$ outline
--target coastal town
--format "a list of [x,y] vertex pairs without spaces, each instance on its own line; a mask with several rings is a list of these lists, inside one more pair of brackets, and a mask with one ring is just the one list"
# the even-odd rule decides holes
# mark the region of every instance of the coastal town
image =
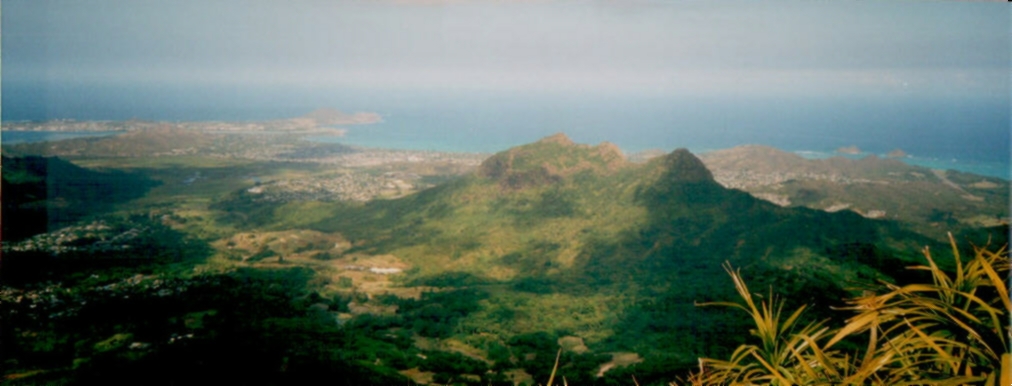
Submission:
[[364,202],[377,198],[393,198],[402,196],[432,186],[421,182],[421,176],[412,173],[394,172],[388,172],[377,176],[366,173],[347,172],[335,175],[298,179],[289,179],[260,184],[245,190],[249,195],[254,196],[254,202],[328,201],[351,201]]
[[[422,182],[428,177],[461,175],[472,171],[486,158],[488,154],[368,148],[356,147],[338,143],[310,141],[306,136],[326,134],[338,139],[342,132],[338,129],[320,129],[318,124],[355,121],[365,123],[379,118],[364,114],[313,119],[305,118],[266,122],[193,122],[179,123],[54,121],[14,124],[18,131],[56,131],[66,133],[116,132],[121,134],[98,138],[82,138],[51,142],[14,144],[3,147],[6,155],[37,155],[61,157],[115,157],[139,159],[190,157],[194,159],[218,159],[224,162],[264,162],[295,165],[317,169],[314,173],[262,181],[252,178],[257,184],[246,191],[257,202],[285,202],[304,200],[365,202],[376,198],[395,198],[432,186],[430,182]],[[197,174],[184,178],[183,184],[190,185],[209,177]],[[315,128],[315,132],[295,132],[297,128]]]
[[778,185],[791,180],[812,180],[844,185],[849,184],[880,183],[885,185],[888,181],[877,181],[865,178],[852,177],[840,174],[808,172],[798,173],[788,171],[771,173],[756,172],[748,170],[732,170],[718,169],[713,171],[714,179],[723,186],[727,188],[745,190],[762,187]]
[[4,130],[14,132],[48,132],[68,134],[107,133],[106,137],[90,136],[53,142],[11,143],[3,147],[6,154],[15,156],[25,154],[64,157],[160,157],[193,156],[225,159],[331,165],[349,167],[370,167],[395,164],[417,164],[436,163],[465,168],[475,167],[489,155],[476,153],[368,148],[353,146],[335,141],[344,135],[346,130],[323,125],[329,122],[356,122],[365,123],[380,119],[364,113],[358,113],[345,118],[319,119],[298,118],[263,122],[185,122],[180,123],[135,121],[118,122],[57,120],[41,122],[23,122],[5,123]]

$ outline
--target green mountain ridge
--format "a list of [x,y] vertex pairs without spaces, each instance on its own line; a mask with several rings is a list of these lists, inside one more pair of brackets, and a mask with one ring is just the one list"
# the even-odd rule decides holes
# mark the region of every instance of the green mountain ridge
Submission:
[[[581,145],[559,134],[490,156],[471,173],[403,197],[365,202],[317,201],[273,202],[258,200],[254,182],[184,181],[194,170],[174,170],[165,184],[174,184],[179,197],[196,197],[189,208],[207,208],[196,216],[157,199],[124,209],[145,214],[110,225],[103,235],[78,226],[65,234],[96,233],[90,239],[113,239],[134,229],[148,229],[117,256],[158,248],[165,255],[140,264],[147,270],[137,276],[123,265],[111,273],[99,269],[77,274],[67,296],[87,296],[89,305],[66,301],[88,314],[63,316],[53,324],[3,332],[27,367],[62,369],[42,376],[103,377],[124,363],[126,377],[168,367],[220,366],[216,378],[255,363],[242,380],[280,384],[317,375],[348,374],[363,385],[413,381],[433,384],[511,384],[519,379],[533,384],[548,379],[558,347],[565,347],[559,370],[571,384],[628,384],[633,374],[640,384],[665,384],[698,365],[698,357],[724,358],[747,338],[748,322],[732,312],[695,304],[735,298],[734,286],[721,264],[739,267],[752,288],[789,299],[789,306],[818,304],[802,317],[811,321],[846,316],[829,308],[880,280],[905,283],[914,274],[902,268],[919,261],[921,247],[943,252],[946,246],[894,220],[866,218],[855,212],[779,206],[742,190],[725,188],[702,160],[683,148],[640,163],[629,161],[614,144]],[[202,175],[260,175],[289,164],[204,168]],[[49,178],[10,172],[6,157],[4,181],[60,181],[62,174]],[[81,249],[74,263],[85,267],[98,250]],[[7,303],[26,315],[49,316],[24,304]],[[151,315],[132,315],[121,304],[147,309]],[[160,287],[171,278],[197,287]],[[63,256],[50,256],[45,264],[64,265]],[[139,168],[130,170],[155,176],[168,172]],[[24,337],[27,331],[50,334],[35,340]],[[59,240],[61,235],[48,234],[32,240]],[[184,381],[189,371],[165,379]],[[29,259],[44,251],[37,250],[19,257]],[[132,349],[130,339],[149,348]],[[106,174],[82,169],[96,179]],[[128,260],[106,260],[111,266]],[[159,245],[148,238],[166,238]]]
[[[563,136],[555,136],[499,153],[488,159],[474,174],[406,198],[344,208],[330,218],[309,224],[309,229],[344,234],[355,245],[347,254],[393,254],[409,265],[403,284],[451,287],[494,286],[492,297],[481,301],[482,309],[460,320],[459,329],[503,336],[548,331],[582,337],[593,350],[676,351],[688,367],[696,356],[729,346],[724,334],[736,324],[693,303],[731,297],[731,284],[720,266],[726,260],[755,276],[757,288],[776,283],[778,290],[795,294],[799,302],[838,302],[841,295],[896,273],[919,248],[936,242],[903,229],[893,222],[867,219],[853,212],[830,213],[804,208],[784,208],[717,184],[703,162],[683,148],[643,164],[632,164],[605,146],[574,145]],[[543,308],[542,295],[564,298],[573,307]],[[583,314],[575,306],[592,304],[598,307]]]
[[[698,215],[710,225],[728,226],[736,233],[744,233],[747,229],[738,229],[735,222],[756,221],[746,231],[754,233],[767,226],[775,227],[795,217],[845,223],[855,222],[855,228],[890,228],[890,223],[860,220],[852,213],[833,214],[801,209],[780,208],[739,191],[725,189],[715,182],[711,173],[701,161],[683,148],[642,165],[629,163],[619,154],[597,147],[561,142],[550,138],[502,152],[487,159],[475,174],[412,197],[399,200],[374,202],[312,225],[320,230],[348,232],[364,236],[363,230],[354,230],[346,220],[354,220],[355,227],[383,221],[397,222],[385,232],[434,232],[445,235],[506,232],[514,237],[532,228],[555,228],[557,232],[584,233],[620,227],[626,230],[654,222],[671,222],[683,217]],[[362,248],[394,251],[382,241]],[[459,227],[466,222],[480,222],[484,227]],[[431,221],[410,221],[423,216]],[[671,228],[667,232],[673,234],[684,233]],[[482,242],[497,242],[493,237]],[[562,226],[564,222],[577,226]]]

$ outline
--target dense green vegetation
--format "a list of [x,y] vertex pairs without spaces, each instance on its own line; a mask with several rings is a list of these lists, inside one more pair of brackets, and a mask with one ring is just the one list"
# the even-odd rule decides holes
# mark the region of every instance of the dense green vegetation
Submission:
[[[743,303],[718,302],[710,305],[723,305],[743,311],[752,318],[751,341],[738,347],[728,360],[702,359],[699,370],[688,379],[693,384],[764,384],[783,385],[806,384],[970,384],[997,385],[1012,382],[1012,358],[1009,352],[1009,316],[1012,311],[1008,287],[1009,259],[1006,247],[976,247],[971,257],[962,256],[953,239],[952,254],[956,269],[951,274],[939,268],[928,249],[923,250],[927,264],[911,268],[929,273],[930,278],[905,285],[885,284],[879,289],[849,300],[846,309],[857,313],[841,327],[828,327],[826,321],[806,322],[799,318],[806,309],[803,305],[788,315],[784,313],[785,302],[775,296],[757,301],[737,270],[727,267]],[[867,342],[865,348],[845,344],[854,341]]]
[[8,376],[18,373],[18,369],[51,369],[11,383],[37,384],[48,382],[123,384],[235,383],[244,384],[293,384],[328,378],[349,385],[386,385],[411,383],[399,375],[372,365],[367,356],[377,354],[368,345],[384,345],[372,341],[368,334],[357,334],[337,326],[330,317],[306,305],[313,299],[305,294],[305,282],[312,273],[304,268],[273,271],[241,270],[227,274],[168,279],[140,279],[134,281],[87,285],[46,293],[60,301],[25,298],[19,302],[3,302],[5,348],[2,353]]
[[[607,143],[593,148],[553,137],[492,156],[472,174],[402,198],[359,203],[336,201],[262,201],[250,190],[262,176],[322,175],[322,168],[303,164],[239,162],[181,157],[131,163],[124,172],[87,170],[55,160],[89,177],[147,180],[146,188],[110,201],[117,205],[85,206],[67,230],[26,239],[35,244],[5,244],[0,317],[11,322],[2,324],[4,376],[14,383],[87,383],[100,379],[115,383],[150,383],[154,373],[165,383],[190,383],[202,372],[212,381],[264,384],[306,383],[310,379],[331,379],[349,384],[503,384],[547,382],[558,354],[557,378],[572,384],[664,384],[698,369],[699,357],[728,358],[748,339],[749,320],[727,310],[695,305],[732,298],[736,286],[721,267],[727,261],[740,269],[754,288],[769,288],[790,307],[813,306],[797,322],[844,322],[843,301],[883,282],[900,285],[924,279],[928,273],[903,269],[921,258],[913,252],[925,246],[938,250],[946,245],[895,222],[867,219],[854,213],[779,207],[743,192],[722,188],[698,159],[683,149],[641,165],[627,162]],[[955,237],[965,246],[1007,243],[1007,227],[966,231]],[[4,183],[39,183],[28,173],[7,173],[6,157]],[[938,262],[941,270],[955,270],[956,263]],[[92,159],[76,162],[98,166],[107,161]],[[370,272],[395,267],[392,275]],[[61,173],[46,178],[61,184]],[[844,339],[837,347],[856,344]]]
[[[648,356],[640,370],[644,376],[658,378],[695,367],[697,357],[726,355],[741,342],[740,334],[730,334],[744,322],[723,312],[696,309],[692,304],[731,295],[719,265],[726,259],[761,277],[760,285],[776,284],[779,292],[795,295],[792,305],[813,304],[841,305],[846,295],[899,272],[915,258],[909,251],[920,245],[940,245],[937,241],[906,231],[895,223],[869,220],[850,212],[829,213],[801,208],[781,208],[739,192],[721,188],[697,159],[683,150],[643,166],[602,161],[599,150],[549,140],[511,150],[487,160],[478,174],[402,200],[372,202],[362,206],[333,207],[333,216],[309,226],[324,231],[335,231],[366,240],[355,251],[404,255],[418,264],[412,285],[471,286],[507,285],[508,290],[494,290],[486,304],[493,307],[463,319],[466,326],[479,326],[501,338],[539,332],[592,336],[591,347],[598,351],[635,351]],[[597,309],[588,314],[586,324],[567,322],[572,310],[543,308],[541,295],[563,294],[577,301],[600,296],[632,302],[618,307]],[[611,334],[605,338],[590,331],[603,320],[599,313],[618,313],[621,317],[608,323]],[[448,277],[441,268],[449,263],[464,269]],[[489,274],[496,265],[513,275]],[[836,316],[826,309],[810,318]]]
[[139,174],[112,170],[98,171],[81,168],[63,159],[30,156],[21,158],[3,158],[2,189],[3,195],[3,236],[5,241],[15,241],[72,224],[89,214],[110,210],[114,204],[141,197],[158,183]]

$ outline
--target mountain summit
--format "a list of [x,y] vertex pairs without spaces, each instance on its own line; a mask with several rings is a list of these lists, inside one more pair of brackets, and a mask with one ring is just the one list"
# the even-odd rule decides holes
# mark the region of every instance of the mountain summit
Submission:
[[400,199],[377,200],[358,206],[342,206],[334,214],[311,224],[311,230],[339,235],[354,246],[348,251],[333,252],[334,264],[355,264],[368,256],[395,257],[403,269],[404,286],[489,289],[488,307],[460,320],[460,330],[487,331],[512,336],[558,330],[606,346],[613,342],[649,342],[650,350],[723,345],[729,320],[693,303],[733,297],[734,293],[721,264],[729,262],[740,268],[757,289],[774,284],[798,303],[834,304],[848,290],[882,278],[910,263],[894,250],[933,244],[886,221],[870,220],[848,211],[832,213],[804,208],[780,207],[741,191],[722,187],[698,157],[683,148],[645,163],[629,163],[613,144],[581,145],[560,134],[494,154],[470,175]]
[[666,179],[671,182],[684,183],[715,183],[713,175],[701,160],[684,148],[679,148],[665,156],[662,160],[667,171]]
[[576,144],[564,133],[560,132],[543,138],[538,141],[540,143],[553,143],[565,146],[570,146]]
[[[378,240],[398,240],[396,245],[362,242],[360,250],[396,254],[419,268],[419,275],[433,275],[449,267],[490,280],[512,280],[534,272],[548,280],[576,280],[583,283],[608,282],[633,274],[645,281],[667,282],[663,271],[677,268],[678,262],[691,256],[693,264],[720,273],[722,262],[729,259],[762,266],[777,264],[778,257],[801,254],[821,257],[804,261],[814,269],[844,262],[849,247],[878,245],[884,236],[902,239],[890,224],[867,220],[852,212],[830,213],[802,208],[783,208],[719,184],[701,160],[684,148],[642,164],[628,162],[613,144],[592,146],[574,143],[561,133],[498,153],[481,164],[475,174],[403,199],[373,203],[318,225],[320,231],[362,234],[368,228],[387,236],[370,236]],[[799,236],[794,239],[782,239],[784,234]]]
[[555,183],[571,176],[584,173],[599,174],[611,174],[629,164],[616,145],[607,142],[594,146],[576,144],[563,133],[559,133],[544,138],[536,142],[512,148],[494,155],[482,163],[477,172],[479,176],[499,181],[501,186],[508,189],[518,189]]

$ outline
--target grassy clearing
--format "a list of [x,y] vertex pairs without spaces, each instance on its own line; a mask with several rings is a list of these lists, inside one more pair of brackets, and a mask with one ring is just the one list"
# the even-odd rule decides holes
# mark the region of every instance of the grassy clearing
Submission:
[[503,338],[542,331],[548,331],[563,335],[572,335],[582,338],[590,348],[602,348],[601,343],[613,335],[612,326],[617,325],[622,314],[629,301],[620,296],[604,294],[589,296],[577,296],[562,294],[539,294],[518,292],[508,288],[500,287],[496,289],[489,289],[490,297],[482,302],[482,308],[461,321],[460,329],[468,334],[489,334]]

